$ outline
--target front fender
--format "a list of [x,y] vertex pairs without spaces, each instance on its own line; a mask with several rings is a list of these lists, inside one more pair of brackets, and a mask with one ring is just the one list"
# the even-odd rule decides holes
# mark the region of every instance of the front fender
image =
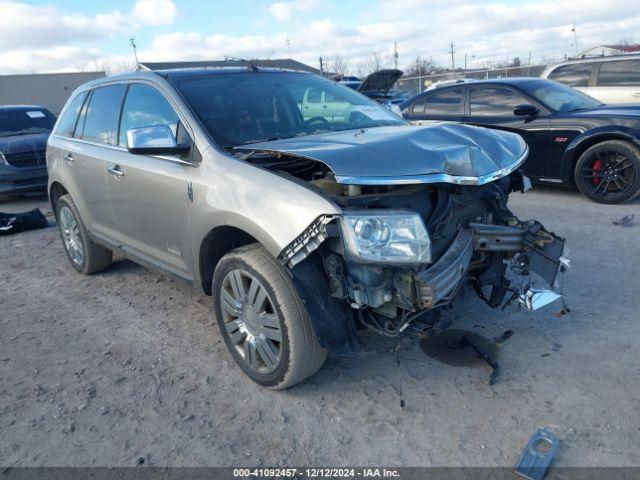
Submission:
[[565,149],[562,159],[561,173],[563,180],[571,182],[573,178],[573,172],[575,164],[580,156],[585,150],[598,143],[603,141],[616,139],[629,141],[640,148],[640,131],[629,127],[612,125],[608,125],[595,128],[587,131],[574,138]]

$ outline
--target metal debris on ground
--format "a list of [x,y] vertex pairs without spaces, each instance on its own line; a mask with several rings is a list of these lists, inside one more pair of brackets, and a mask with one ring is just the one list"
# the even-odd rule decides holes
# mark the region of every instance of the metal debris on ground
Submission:
[[625,227],[630,227],[634,225],[634,221],[635,215],[631,214],[628,214],[617,220],[612,221],[612,224]]
[[516,467],[516,473],[531,480],[541,480],[545,475],[558,449],[559,441],[551,432],[544,428],[540,428],[532,436],[523,450]]

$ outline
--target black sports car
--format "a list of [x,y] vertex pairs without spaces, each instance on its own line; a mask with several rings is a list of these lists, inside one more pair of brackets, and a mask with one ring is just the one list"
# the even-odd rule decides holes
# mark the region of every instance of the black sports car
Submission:
[[534,182],[551,183],[577,187],[587,197],[597,202],[612,204],[628,201],[640,193],[640,105],[606,105],[572,88],[546,79],[530,78],[505,79],[459,83],[430,89],[399,105],[404,117],[411,121],[430,120],[459,122],[513,131],[520,133],[529,145],[530,153],[523,170]]

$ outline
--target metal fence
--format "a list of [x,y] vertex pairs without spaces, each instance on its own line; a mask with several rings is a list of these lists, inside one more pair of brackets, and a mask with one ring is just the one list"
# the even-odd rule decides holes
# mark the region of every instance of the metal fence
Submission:
[[475,79],[479,80],[512,77],[538,77],[546,67],[545,65],[537,65],[535,66],[530,66],[508,67],[496,69],[492,69],[456,71],[455,75],[451,72],[439,74],[421,76],[405,77],[400,78],[394,87],[415,94],[420,93],[433,84],[437,82],[455,79]]

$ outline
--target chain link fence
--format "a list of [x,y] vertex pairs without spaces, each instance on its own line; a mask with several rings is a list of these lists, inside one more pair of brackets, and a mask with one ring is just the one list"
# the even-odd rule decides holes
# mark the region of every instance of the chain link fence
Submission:
[[538,65],[534,66],[528,66],[508,67],[496,69],[471,70],[463,71],[456,71],[455,75],[451,72],[439,74],[421,76],[403,77],[399,79],[395,86],[395,88],[415,94],[420,93],[433,84],[442,81],[457,79],[475,79],[480,80],[513,77],[538,77],[546,67],[546,65]]

